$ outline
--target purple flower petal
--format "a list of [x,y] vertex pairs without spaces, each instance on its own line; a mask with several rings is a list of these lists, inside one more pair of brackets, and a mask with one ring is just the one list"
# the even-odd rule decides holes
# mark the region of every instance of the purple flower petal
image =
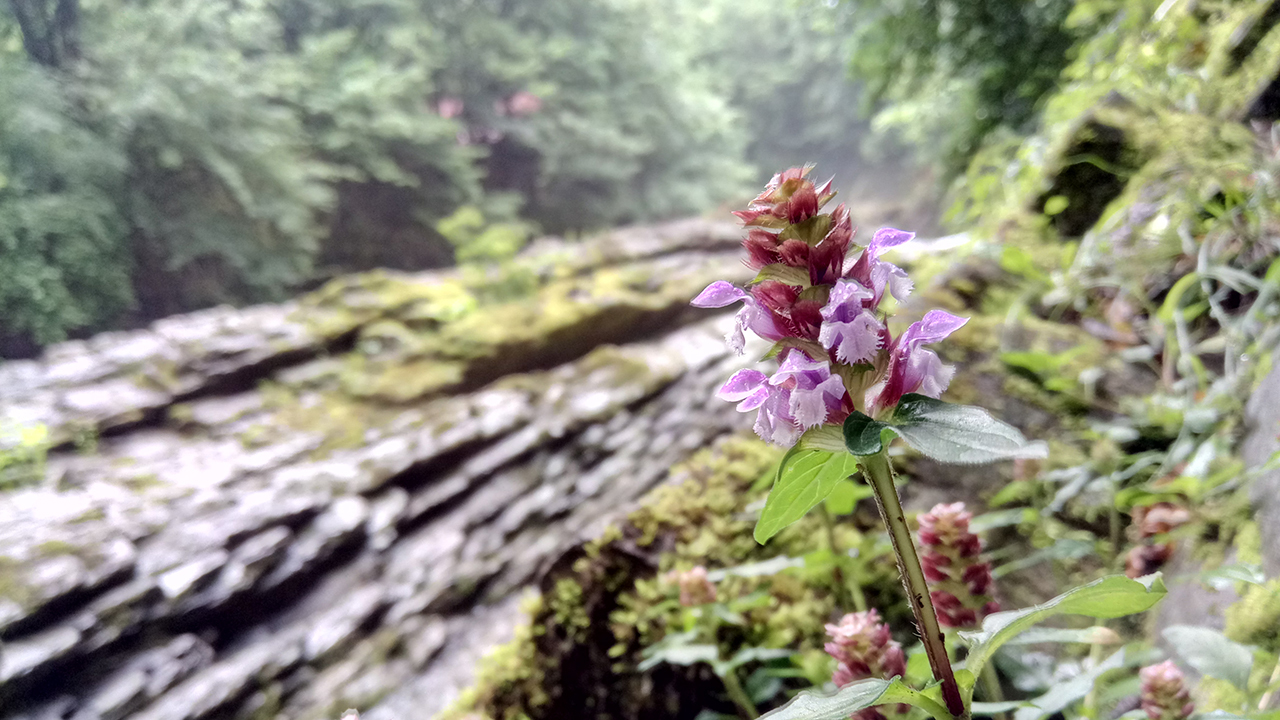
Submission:
[[867,248],[866,252],[873,259],[878,258],[890,249],[909,241],[915,237],[915,233],[900,230],[892,228],[882,228],[877,230]]
[[774,385],[780,385],[788,380],[795,380],[798,385],[804,385],[810,388],[814,387],[831,374],[826,363],[813,360],[807,353],[798,349],[792,349],[781,364],[769,382]]
[[691,303],[694,307],[711,308],[726,307],[734,302],[745,299],[748,295],[745,291],[725,281],[715,281],[702,291]]
[[838,407],[845,391],[841,377],[832,375],[811,389],[795,388],[791,394],[790,409],[797,423],[806,428],[817,426],[825,422],[830,411]]
[[860,313],[865,307],[864,301],[873,299],[873,292],[857,281],[850,279],[841,279],[832,287],[827,304],[821,309],[821,314],[824,319],[831,321],[850,321]]
[[912,324],[899,340],[899,346],[914,348],[924,344],[932,344],[945,338],[968,322],[968,318],[963,318],[944,311],[935,309],[930,311],[919,321]]
[[764,373],[753,369],[741,369],[734,374],[720,389],[717,393],[717,397],[732,402],[740,401],[744,399],[766,385],[768,378]]
[[916,387],[913,391],[936,399],[946,390],[955,372],[955,367],[942,364],[938,355],[932,351],[924,349],[917,349],[912,355],[909,361],[908,376],[908,385]]
[[876,354],[881,348],[883,327],[869,311],[863,311],[850,322],[827,321],[823,323],[820,330],[819,339],[823,346],[835,351],[837,357],[841,362],[851,364],[874,361]]

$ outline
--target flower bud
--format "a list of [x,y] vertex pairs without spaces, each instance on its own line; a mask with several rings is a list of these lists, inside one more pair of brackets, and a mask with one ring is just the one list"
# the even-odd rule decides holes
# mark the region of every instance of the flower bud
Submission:
[[994,599],[994,582],[990,563],[981,559],[981,539],[968,528],[973,515],[965,509],[965,503],[939,504],[918,518],[922,568],[931,590],[930,594],[941,624],[948,627],[969,628],[977,627],[986,615],[999,610],[999,605]]
[[1140,506],[1133,508],[1131,533],[1137,536],[1141,544],[1131,549],[1126,558],[1126,575],[1135,578],[1154,573],[1160,570],[1171,557],[1175,549],[1175,544],[1172,540],[1156,541],[1161,537],[1190,521],[1191,515],[1187,509],[1169,502],[1161,502],[1148,506]]
[[717,595],[715,587],[708,578],[706,568],[702,566],[697,566],[689,570],[683,571],[673,571],[666,576],[668,580],[678,584],[680,593],[680,605],[687,607],[693,607],[712,603],[716,601]]
[[[888,625],[882,622],[877,611],[872,609],[867,611],[847,614],[837,624],[827,624],[825,628],[832,641],[823,646],[827,653],[837,660],[838,664],[832,679],[839,688],[855,681],[870,678],[886,679],[906,675],[906,659],[900,644],[891,637]],[[868,708],[852,715],[853,720],[883,720],[882,708]],[[907,707],[899,705],[898,712],[905,712]]]
[[1194,707],[1182,673],[1171,660],[1158,664],[1142,668],[1140,672],[1141,686],[1141,706],[1150,720],[1183,720],[1193,713]]
[[1137,578],[1152,574],[1158,571],[1168,562],[1174,551],[1174,543],[1161,543],[1149,545],[1140,545],[1131,549],[1126,557],[1126,575],[1131,578]]

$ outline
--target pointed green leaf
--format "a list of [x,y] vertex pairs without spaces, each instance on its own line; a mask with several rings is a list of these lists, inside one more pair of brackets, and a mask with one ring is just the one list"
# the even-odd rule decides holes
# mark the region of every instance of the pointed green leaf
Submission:
[[1145,611],[1154,606],[1167,592],[1159,575],[1139,580],[1118,576],[1109,576],[1083,586],[1075,588],[1042,604],[1023,609],[996,613],[986,617],[980,630],[960,633],[961,637],[970,644],[970,651],[964,666],[975,675],[979,675],[983,667],[995,651],[1025,630],[1051,617],[1068,614],[1110,619]]
[[870,679],[848,684],[833,693],[823,693],[812,691],[803,691],[785,705],[762,716],[760,720],[847,720],[853,713],[874,706],[903,703],[922,708],[935,717],[942,718],[951,717],[944,708],[934,701],[905,685],[899,677],[892,680]]
[[856,471],[856,459],[846,453],[836,453],[806,448],[799,443],[783,459],[774,485],[769,494],[754,532],[756,541],[762,544],[786,527],[802,518],[814,507],[825,500],[839,482]]
[[1182,625],[1167,627],[1163,632],[1163,636],[1181,657],[1199,673],[1228,681],[1242,690],[1246,690],[1254,658],[1253,652],[1250,647],[1231,641],[1220,632],[1209,628]]
[[963,464],[977,464],[1017,458],[1039,458],[1047,456],[1047,446],[1040,442],[1029,442],[1016,428],[995,418],[982,408],[947,403],[918,394],[906,394],[901,400],[890,423],[874,420],[857,411],[846,419],[844,426],[846,447],[855,455],[868,455],[879,452],[883,444],[882,432],[887,430],[899,436],[910,446],[928,457],[943,462]]

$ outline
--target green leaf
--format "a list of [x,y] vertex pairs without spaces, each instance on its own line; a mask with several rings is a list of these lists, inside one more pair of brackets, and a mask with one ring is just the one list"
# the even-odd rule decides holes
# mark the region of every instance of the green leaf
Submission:
[[1050,216],[1055,216],[1066,210],[1069,205],[1069,197],[1062,195],[1055,195],[1048,198],[1045,202],[1043,208],[1043,214]]
[[856,458],[848,454],[809,449],[797,444],[784,458],[775,483],[769,494],[754,532],[755,541],[762,544],[786,527],[802,518],[814,507],[825,500],[839,482],[856,471]]
[[1104,626],[1095,626],[1081,629],[1047,628],[1032,628],[1009,640],[1005,645],[1020,645],[1046,643],[1075,643],[1105,645],[1121,643],[1121,637],[1113,630]]
[[922,708],[936,717],[949,717],[944,708],[921,693],[908,687],[898,677],[890,681],[879,679],[869,679],[849,684],[830,694],[804,690],[785,705],[761,716],[761,720],[845,720],[855,712],[874,706],[903,703]]
[[835,488],[825,501],[827,511],[834,515],[847,515],[852,513],[858,501],[872,497],[875,493],[868,485],[851,481],[845,481],[837,484]]
[[807,271],[779,263],[763,266],[750,284],[754,284],[768,280],[775,280],[790,285],[806,288],[810,287],[810,278]]
[[979,407],[955,405],[914,393],[903,396],[894,414],[891,424],[872,419],[855,411],[844,423],[845,444],[851,453],[861,456],[875,454],[883,447],[885,430],[898,435],[910,446],[928,457],[943,462],[963,464],[977,464],[1017,458],[1041,458],[1047,456],[1047,446],[1041,442],[1028,442],[1016,428],[994,418],[985,410]]
[[1088,671],[1064,681],[1054,684],[1050,690],[1042,695],[1029,701],[1028,706],[1017,711],[1014,716],[1015,720],[1035,720],[1060,712],[1076,701],[1087,695],[1101,676],[1108,672],[1119,669],[1125,665],[1125,650],[1121,649],[1104,661]]
[[983,667],[995,651],[1029,628],[1049,618],[1060,615],[1083,615],[1088,617],[1109,619],[1146,611],[1155,605],[1167,592],[1158,574],[1138,581],[1119,575],[1105,577],[1086,585],[1075,588],[1042,604],[1023,609],[996,613],[985,617],[981,630],[959,634],[971,646],[964,666],[975,675],[979,675]]
[[1161,633],[1179,655],[1199,673],[1228,681],[1242,690],[1246,690],[1254,658],[1252,648],[1232,641],[1219,632],[1210,628],[1180,625],[1167,628]]

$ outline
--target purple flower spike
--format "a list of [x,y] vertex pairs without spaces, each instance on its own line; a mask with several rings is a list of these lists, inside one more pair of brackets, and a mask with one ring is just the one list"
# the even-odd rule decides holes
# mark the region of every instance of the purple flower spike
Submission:
[[839,408],[846,392],[840,377],[832,374],[826,362],[815,361],[802,351],[793,348],[770,381],[771,385],[788,387],[790,391],[790,413],[800,426],[807,429],[824,423],[831,411]]
[[841,362],[853,364],[873,361],[876,353],[881,347],[884,327],[866,307],[864,302],[873,299],[873,293],[855,280],[838,281],[831,291],[828,303],[820,312],[824,320],[820,329],[819,340],[823,346],[834,351]]
[[940,310],[932,310],[921,320],[911,325],[895,342],[891,350],[887,378],[878,396],[871,404],[874,413],[896,405],[903,395],[909,393],[920,393],[936,398],[945,390],[954,372],[953,368],[943,365],[935,353],[919,346],[940,341],[964,325],[968,320]]

